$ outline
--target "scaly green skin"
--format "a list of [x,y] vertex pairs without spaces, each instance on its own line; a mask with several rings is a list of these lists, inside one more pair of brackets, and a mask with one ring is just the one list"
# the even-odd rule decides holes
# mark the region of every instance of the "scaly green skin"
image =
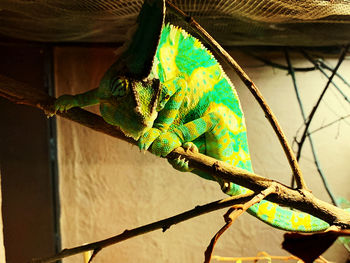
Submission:
[[[133,40],[121,57],[106,73],[98,89],[74,96],[68,95],[61,96],[56,103],[56,110],[65,110],[75,106],[80,107],[100,103],[101,114],[107,123],[119,126],[124,133],[138,141],[139,148],[146,151],[150,146],[152,152],[158,156],[167,156],[175,147],[183,146],[247,170],[252,171],[244,118],[235,89],[219,64],[209,51],[196,39],[183,30],[170,25],[163,25],[163,15],[165,11],[164,1],[146,1],[141,11],[138,21],[140,25],[133,37]],[[306,232],[323,230],[329,227],[327,223],[308,214],[289,210],[267,201],[262,201],[249,209],[250,213],[266,223],[278,228],[291,231],[301,231]],[[191,171],[206,179],[214,180],[210,174],[188,168],[187,162],[179,160],[172,160],[172,166],[181,171]],[[219,182],[223,190],[230,195],[237,195],[251,191],[235,184],[229,185]],[[143,24],[144,20],[152,27],[153,33],[149,33]],[[152,22],[147,21],[147,17],[153,17],[156,13],[159,17]],[[141,39],[154,43],[148,45],[146,50]],[[141,49],[148,54],[134,55]]]

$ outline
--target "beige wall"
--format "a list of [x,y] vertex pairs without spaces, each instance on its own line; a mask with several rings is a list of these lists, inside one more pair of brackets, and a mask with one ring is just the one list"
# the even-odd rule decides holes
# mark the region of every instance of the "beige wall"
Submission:
[[[148,153],[140,153],[137,148],[126,143],[80,126],[72,122],[58,118],[58,140],[60,184],[62,247],[71,247],[109,237],[129,229],[168,217],[208,202],[225,197],[215,183],[204,180],[190,173],[181,173],[172,169],[167,162]],[[95,258],[97,262],[202,262],[204,252],[213,235],[223,224],[222,216],[226,210],[221,210],[173,226],[164,233],[159,230],[124,242],[104,250]],[[248,134],[254,169],[257,173],[289,184],[291,172],[277,139],[256,102],[249,92],[232,73],[247,119]],[[69,48],[56,48],[55,53],[55,65],[57,96],[66,93],[73,94],[83,92],[96,87],[103,73],[114,60],[113,49]],[[260,63],[235,52],[239,62],[261,89],[268,102],[276,114],[290,141],[302,124],[300,114],[291,82],[285,71],[264,67]],[[254,256],[260,251],[265,251],[273,255],[286,255],[281,246],[283,232],[272,228],[246,214],[239,218],[220,240],[214,252],[217,256]],[[348,139],[350,118],[347,123],[343,122],[326,129],[314,135],[319,157],[330,184],[336,194],[350,199],[348,159],[350,155],[349,138]],[[312,125],[311,130],[349,112],[350,107],[333,89],[327,93],[326,103],[322,103],[320,111]],[[306,110],[310,110],[326,80],[317,72],[297,74]],[[314,194],[324,200],[328,200],[310,156],[309,144],[306,143],[301,166],[307,181]],[[339,262],[345,262],[346,252],[339,244],[326,255],[327,259]],[[65,259],[64,262],[83,262],[83,256],[80,255]],[[342,70],[345,76],[350,70],[350,64],[348,60]],[[298,59],[298,66],[304,63]]]

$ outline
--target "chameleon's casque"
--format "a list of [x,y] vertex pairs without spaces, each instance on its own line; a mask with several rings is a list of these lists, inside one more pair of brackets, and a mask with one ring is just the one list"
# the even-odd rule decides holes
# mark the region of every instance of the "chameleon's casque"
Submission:
[[[210,52],[195,38],[183,30],[169,24],[164,25],[165,4],[162,0],[145,1],[137,21],[138,25],[130,41],[125,46],[124,51],[118,60],[105,74],[98,89],[74,96],[66,95],[59,98],[56,103],[56,110],[64,110],[77,106],[81,107],[99,103],[102,117],[109,123],[120,127],[125,134],[137,140],[140,149],[147,150],[150,146],[152,152],[159,156],[165,156],[179,145],[229,163],[240,168],[252,171],[250,156],[248,146],[245,122],[236,91],[220,65]],[[325,222],[305,213],[289,210],[267,201],[263,201],[248,209],[251,214],[271,225],[278,228],[294,231],[316,231],[326,229],[329,225]],[[190,171],[208,179],[213,179],[211,175],[188,168],[187,163],[179,160],[172,160],[172,165],[177,169],[183,171]],[[219,182],[227,194],[234,195],[245,193],[250,190],[234,184],[227,185]]]

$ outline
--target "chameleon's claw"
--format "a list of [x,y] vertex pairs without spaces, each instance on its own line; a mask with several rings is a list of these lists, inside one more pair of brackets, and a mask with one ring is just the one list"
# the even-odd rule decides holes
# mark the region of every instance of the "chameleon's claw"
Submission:
[[49,118],[53,117],[56,113],[57,112],[51,113],[53,112],[45,112],[47,118]]
[[182,146],[185,150],[186,152],[189,151],[194,153],[198,153],[199,151],[196,145],[192,142],[185,142]]
[[139,142],[138,146],[140,150],[140,153],[141,151],[144,155],[145,154],[147,150],[145,144],[140,144]]
[[147,150],[145,144],[144,143],[140,143],[140,140],[138,143],[138,146],[140,150],[140,152],[145,152]]
[[62,95],[56,100],[54,104],[55,114],[58,112],[65,112],[66,114],[67,110],[68,110],[79,105],[75,97],[71,95]]
[[179,156],[178,158],[170,160],[168,160],[169,162],[173,167],[174,168],[182,172],[190,172],[194,169],[190,168],[189,169],[189,164],[188,160],[185,159],[187,158],[182,158]]

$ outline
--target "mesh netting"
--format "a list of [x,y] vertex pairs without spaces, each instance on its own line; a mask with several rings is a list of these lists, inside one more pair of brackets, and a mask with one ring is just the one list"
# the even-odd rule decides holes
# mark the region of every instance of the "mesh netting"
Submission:
[[[193,0],[178,0],[173,2],[180,8],[192,16],[211,34],[221,43],[226,46],[237,45],[294,45],[313,46],[336,45],[348,43],[350,38],[350,0],[217,0],[213,1]],[[128,28],[133,24],[143,1],[100,0],[0,0],[0,34],[10,37],[34,41],[55,42],[94,42],[117,43],[124,42]],[[181,22],[174,20],[169,17],[172,22],[181,24]]]

